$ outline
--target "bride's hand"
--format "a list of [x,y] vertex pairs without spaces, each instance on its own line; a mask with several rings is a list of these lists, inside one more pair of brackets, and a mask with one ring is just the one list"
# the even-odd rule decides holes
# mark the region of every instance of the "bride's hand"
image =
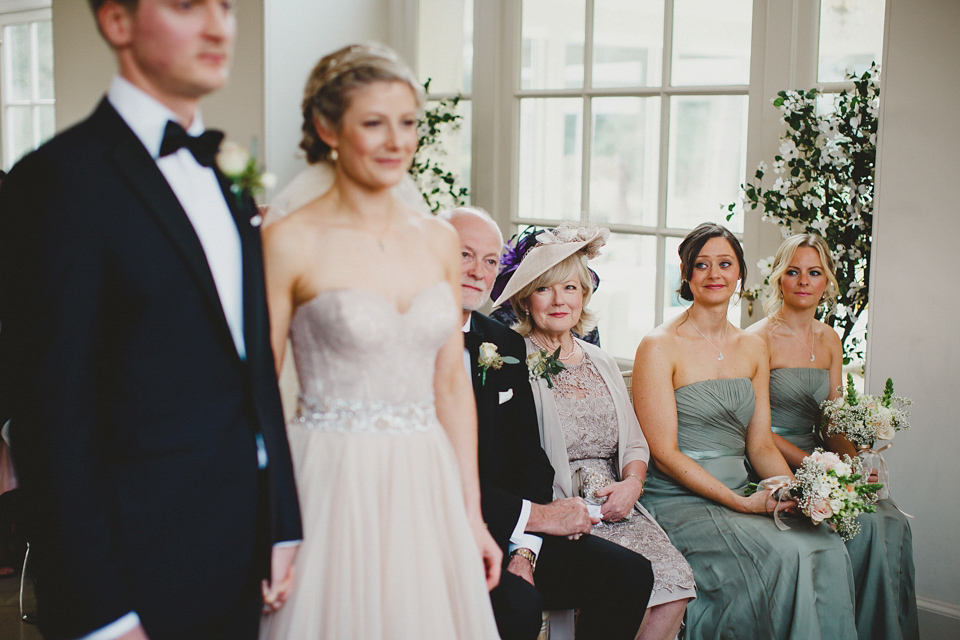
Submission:
[[771,490],[762,490],[744,498],[742,503],[744,512],[749,513],[773,515],[774,512],[780,512],[794,510],[796,506],[796,500],[782,500],[778,502],[777,498],[773,496]]
[[475,522],[471,521],[471,527],[473,530],[474,536],[483,561],[488,591],[492,590],[499,584],[503,553],[491,535],[483,522]]
[[608,496],[606,500],[601,507],[601,519],[607,522],[618,522],[626,518],[631,512],[642,491],[642,486],[637,479],[631,477],[624,481],[609,484],[596,492],[597,497]]

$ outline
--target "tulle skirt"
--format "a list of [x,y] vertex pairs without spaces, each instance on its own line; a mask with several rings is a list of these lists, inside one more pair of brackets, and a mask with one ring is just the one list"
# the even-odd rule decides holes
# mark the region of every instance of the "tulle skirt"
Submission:
[[294,591],[280,612],[262,617],[261,640],[352,639],[440,640],[498,638],[480,556],[466,516],[458,468],[452,447],[441,426],[433,419],[413,432],[363,434],[317,429],[292,421],[288,428],[301,505],[304,537],[296,559]]

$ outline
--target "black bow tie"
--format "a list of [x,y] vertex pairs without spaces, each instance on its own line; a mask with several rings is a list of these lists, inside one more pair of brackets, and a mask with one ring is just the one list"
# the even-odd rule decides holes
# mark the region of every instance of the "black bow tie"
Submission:
[[160,150],[160,157],[170,155],[185,147],[191,152],[199,164],[206,167],[213,166],[216,154],[224,137],[223,132],[215,130],[207,130],[200,135],[195,137],[188,134],[182,126],[172,121],[167,122]]

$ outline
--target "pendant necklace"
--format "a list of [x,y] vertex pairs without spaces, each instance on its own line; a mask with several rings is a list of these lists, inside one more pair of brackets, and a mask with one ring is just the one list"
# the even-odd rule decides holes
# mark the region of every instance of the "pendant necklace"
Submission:
[[[565,356],[562,355],[558,356],[558,360],[565,361],[571,358],[577,352],[578,346],[575,339],[573,342],[573,348],[570,353]],[[538,347],[550,353],[553,351],[542,344],[536,339],[531,332],[530,337],[531,341]],[[562,342],[561,344],[561,355],[562,353]]]
[[369,230],[361,227],[361,230],[371,236],[376,242],[381,253],[385,251],[384,239],[392,225],[395,216],[395,212],[392,208],[385,225],[378,235]]
[[[700,336],[716,349],[719,355],[717,359],[719,361],[725,360],[723,354],[720,348],[705,336],[702,331],[698,327],[688,312],[688,318]],[[728,322],[725,321],[724,327],[721,335],[720,342],[721,346],[724,343],[726,330]]]
[[[815,352],[785,323],[781,321],[780,324],[790,332],[810,353],[810,362],[815,362]],[[815,341],[815,334],[814,337],[814,343]]]

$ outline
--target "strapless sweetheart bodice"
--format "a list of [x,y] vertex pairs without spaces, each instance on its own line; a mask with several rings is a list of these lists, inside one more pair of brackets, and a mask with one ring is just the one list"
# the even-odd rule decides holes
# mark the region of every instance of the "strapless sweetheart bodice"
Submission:
[[379,293],[357,289],[337,289],[325,291],[298,308],[292,320],[290,332],[294,358],[301,388],[301,401],[316,402],[330,399],[398,404],[432,402],[434,371],[438,352],[457,325],[459,317],[449,284],[442,280],[425,288],[415,295],[406,311],[398,311],[393,303]]

